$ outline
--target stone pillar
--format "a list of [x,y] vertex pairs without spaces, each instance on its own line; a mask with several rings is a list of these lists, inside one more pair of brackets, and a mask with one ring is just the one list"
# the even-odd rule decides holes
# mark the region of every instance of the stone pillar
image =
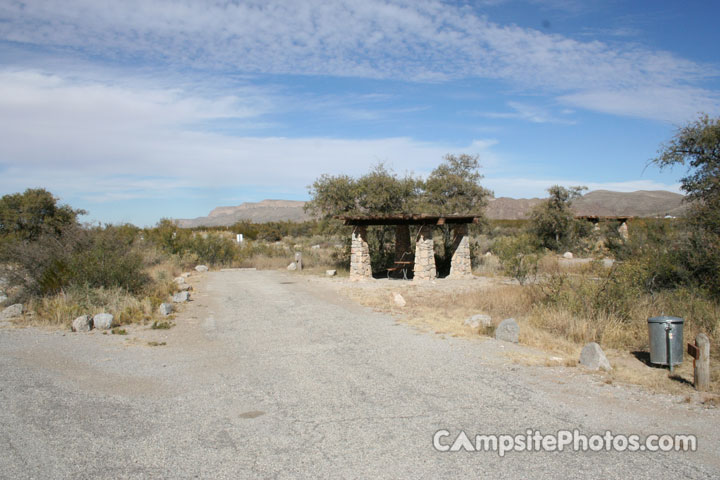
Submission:
[[618,229],[618,231],[620,235],[624,240],[628,240],[629,236],[627,223],[625,222],[624,221]]
[[468,228],[466,224],[453,226],[453,253],[451,261],[450,277],[456,278],[467,277],[472,275],[471,259],[468,232]]
[[414,280],[418,281],[427,280],[432,280],[436,278],[436,271],[434,255],[434,244],[432,235],[433,229],[433,225],[425,225],[420,227],[416,244],[414,270]]
[[372,278],[371,264],[370,260],[369,249],[367,241],[367,227],[363,226],[355,226],[352,233],[351,253],[350,272],[350,280],[355,281],[368,279]]

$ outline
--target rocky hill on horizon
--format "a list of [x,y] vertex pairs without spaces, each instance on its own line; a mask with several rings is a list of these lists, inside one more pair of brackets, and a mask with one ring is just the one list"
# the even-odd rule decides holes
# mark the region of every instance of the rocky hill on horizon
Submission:
[[299,222],[312,219],[305,212],[303,208],[306,202],[302,201],[278,200],[267,199],[260,202],[246,202],[236,206],[225,206],[217,207],[210,212],[208,216],[191,219],[177,219],[178,225],[183,228],[193,228],[203,226],[229,226],[241,221],[249,221],[255,223],[262,223],[278,221],[292,221]]
[[[676,216],[682,215],[687,206],[683,202],[683,195],[666,191],[652,191],[618,192],[603,190],[594,190],[574,201],[573,209],[579,215],[651,217]],[[241,221],[249,221],[255,223],[262,223],[276,221],[304,221],[312,219],[303,209],[305,201],[275,200],[264,200],[260,202],[247,202],[237,206],[223,206],[213,209],[208,216],[191,219],[177,219],[178,225],[184,228],[191,228],[203,226],[229,226]],[[517,199],[507,197],[491,198],[485,213],[489,219],[523,219],[527,217],[532,208],[543,200],[539,198]]]
[[[683,202],[684,196],[673,192],[659,190],[655,191],[640,190],[633,192],[620,192],[605,190],[596,190],[587,193],[573,202],[573,209],[577,215],[616,216],[648,217],[681,216],[687,207]],[[526,219],[533,207],[544,200],[540,198],[522,199],[515,199],[507,197],[491,198],[485,213],[491,219]]]

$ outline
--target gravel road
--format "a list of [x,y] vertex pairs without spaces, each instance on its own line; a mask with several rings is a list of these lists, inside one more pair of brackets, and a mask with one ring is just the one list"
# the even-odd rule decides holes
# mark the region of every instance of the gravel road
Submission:
[[[503,353],[523,348],[492,341],[457,339],[422,333],[400,324],[391,317],[357,305],[303,275],[239,270],[207,273],[193,277],[196,289],[191,303],[178,315],[175,328],[163,331],[134,326],[127,336],[73,333],[29,328],[0,328],[0,478],[466,478],[720,478],[720,420],[717,409],[706,409],[673,396],[648,394],[636,388],[608,385],[577,368],[524,366],[513,363]],[[447,444],[462,430],[472,438],[477,434],[523,434],[530,428],[549,434],[567,428],[588,435],[606,432],[634,434],[697,434],[699,451],[682,453],[616,452],[509,452],[502,458],[495,452],[439,452],[432,447],[435,431],[448,430]],[[165,346],[148,346],[149,341],[166,342]]]

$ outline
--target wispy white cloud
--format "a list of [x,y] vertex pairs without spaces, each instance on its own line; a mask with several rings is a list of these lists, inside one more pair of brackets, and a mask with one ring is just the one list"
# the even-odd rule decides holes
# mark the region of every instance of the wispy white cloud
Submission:
[[559,101],[568,105],[585,108],[596,111],[617,115],[631,116],[643,118],[658,118],[682,123],[684,120],[696,118],[699,113],[707,113],[720,112],[720,97],[713,92],[698,88],[661,87],[656,86],[636,89],[630,88],[623,90],[604,90],[588,91],[569,94],[559,97]]
[[62,77],[25,71],[0,72],[0,191],[15,191],[36,185],[73,192],[94,201],[162,197],[193,188],[251,187],[255,188],[291,185],[300,192],[321,173],[364,174],[372,163],[386,162],[398,171],[428,172],[445,153],[456,151],[484,154],[493,145],[493,141],[481,140],[462,145],[419,142],[410,138],[346,139],[317,137],[299,138],[226,135],[203,128],[203,122],[219,119],[239,118],[250,122],[263,114],[271,103],[258,98],[257,92],[221,98],[198,96],[185,91],[164,91],[133,86],[71,81]]
[[[571,119],[559,117],[553,114],[546,108],[515,101],[511,101],[506,104],[514,111],[510,112],[481,112],[480,115],[489,118],[505,119],[522,120],[534,123],[554,123],[571,124],[575,123]],[[564,110],[560,112],[566,115],[573,112]]]
[[[35,0],[0,4],[0,39],[26,44],[68,48],[117,61],[148,61],[183,67],[215,68],[221,71],[411,79],[422,81],[439,81],[450,78],[478,77],[505,80],[524,88],[543,89],[567,99],[577,107],[597,109],[596,94],[609,91],[631,96],[638,91],[664,90],[668,96],[659,103],[644,95],[619,113],[673,121],[688,120],[674,105],[685,99],[696,105],[711,99],[710,106],[717,109],[718,92],[700,89],[701,82],[718,74],[715,68],[634,44],[608,44],[598,41],[583,41],[513,25],[499,25],[466,6],[435,0],[344,0],[328,2],[322,0],[266,2],[258,0],[239,3],[158,0],[151,2],[136,0],[109,3],[90,0]],[[578,3],[562,1],[553,8],[569,8]]]

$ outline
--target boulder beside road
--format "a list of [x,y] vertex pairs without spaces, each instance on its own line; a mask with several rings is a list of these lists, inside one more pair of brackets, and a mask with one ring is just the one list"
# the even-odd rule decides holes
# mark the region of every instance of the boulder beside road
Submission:
[[180,291],[182,292],[175,293],[172,297],[172,301],[175,303],[183,303],[188,301],[190,297],[190,295],[188,291]]
[[476,314],[464,320],[464,325],[472,328],[473,329],[477,329],[481,327],[484,328],[490,327],[492,324],[492,320],[490,316],[485,314]]
[[519,343],[519,326],[513,318],[509,318],[502,321],[498,326],[495,331],[495,338],[498,340],[514,343]]
[[0,320],[8,320],[12,318],[21,317],[24,311],[24,308],[22,304],[15,304],[9,306],[2,310],[0,314]]
[[93,319],[88,315],[81,315],[75,319],[72,323],[72,332],[87,332],[93,329]]
[[93,324],[94,328],[101,330],[107,330],[112,328],[113,324],[114,318],[112,314],[105,313],[96,314],[93,318]]
[[601,347],[595,342],[591,342],[584,346],[581,352],[579,361],[582,365],[591,370],[597,370],[601,369],[607,371],[612,370],[609,362]]

